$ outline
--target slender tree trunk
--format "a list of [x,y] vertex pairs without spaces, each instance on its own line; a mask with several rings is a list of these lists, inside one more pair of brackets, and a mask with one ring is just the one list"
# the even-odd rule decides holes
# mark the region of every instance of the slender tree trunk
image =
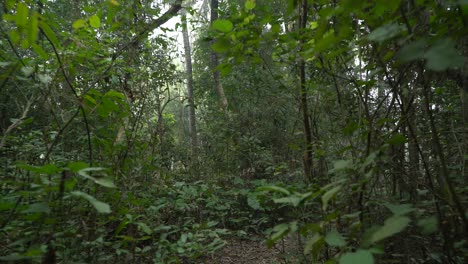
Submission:
[[464,44],[465,49],[464,51],[465,63],[461,77],[463,78],[462,82],[462,86],[460,90],[461,106],[462,130],[462,135],[463,147],[464,151],[462,159],[463,159],[463,169],[462,174],[466,180],[468,177],[468,63],[466,59],[468,56],[468,38],[464,39],[465,46]]
[[[214,85],[219,97],[221,107],[225,112],[227,109],[228,103],[227,99],[225,95],[224,89],[220,80],[220,74],[219,70],[215,69],[217,68],[219,64],[218,56],[213,50],[211,53],[211,65],[213,73],[213,75]],[[218,10],[219,4],[218,0],[211,0],[211,21],[211,25],[217,18],[218,20]]]
[[[310,182],[312,181],[313,163],[312,136],[310,120],[308,109],[308,96],[306,84],[306,65],[305,60],[301,57],[299,60],[300,89],[300,104],[302,112],[305,140],[305,150],[303,160],[304,172],[306,181]],[[304,31],[306,27],[307,19],[307,8],[308,10],[307,0],[302,0],[300,7],[300,16],[299,31]],[[301,38],[301,51],[303,50],[305,43],[304,38]]]
[[189,116],[189,132],[192,162],[195,162],[197,159],[197,154],[198,142],[196,126],[195,109],[195,105],[193,95],[193,80],[192,67],[191,50],[189,37],[188,30],[188,25],[186,15],[186,11],[184,8],[182,11],[182,28],[185,56],[186,75],[187,83],[188,104]]
[[[412,102],[408,102],[409,106],[408,111],[406,122],[408,129],[408,137],[409,141],[408,150],[409,159],[408,174],[408,183],[410,187],[409,190],[410,198],[413,202],[417,201],[417,187],[421,173],[420,172],[420,160],[417,145],[415,138],[411,137],[409,129],[411,126],[414,130],[414,134],[418,134],[417,123],[416,108],[415,110],[416,105]],[[413,93],[417,93],[414,90]]]

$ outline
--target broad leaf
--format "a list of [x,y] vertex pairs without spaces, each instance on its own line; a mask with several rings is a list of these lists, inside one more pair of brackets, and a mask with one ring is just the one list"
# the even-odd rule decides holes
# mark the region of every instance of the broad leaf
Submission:
[[343,236],[336,230],[333,230],[327,234],[325,238],[325,242],[326,241],[328,245],[336,247],[342,247],[346,245],[347,244]]
[[352,164],[352,160],[339,160],[334,162],[334,166],[333,171],[341,170],[351,168]]
[[367,34],[367,39],[372,40],[370,41],[382,42],[388,39],[392,38],[396,36],[402,31],[403,31],[404,27],[395,23],[390,23],[392,24],[387,24],[378,28],[374,30],[368,35]]
[[43,174],[51,175],[62,171],[62,169],[52,164],[47,164],[43,166],[38,167],[25,164],[21,164],[17,166],[19,168],[36,173]]
[[92,196],[88,194],[79,191],[75,191],[70,193],[73,194],[71,195],[82,198],[86,200],[92,204],[99,213],[111,213],[111,211],[110,206],[106,203],[102,202],[98,200]]
[[397,54],[397,58],[403,62],[407,62],[423,58],[424,56],[425,49],[427,45],[427,43],[425,39],[421,39],[413,42],[404,46]]
[[30,44],[32,44],[36,42],[38,34],[39,27],[38,26],[38,15],[35,11],[33,14],[32,13],[29,20],[28,31],[28,40]]
[[257,190],[260,191],[269,191],[280,192],[286,195],[290,195],[290,192],[286,189],[282,187],[272,185],[270,186],[266,186],[258,187]]
[[247,202],[250,207],[255,210],[261,210],[262,208],[256,196],[254,195],[249,195],[247,199]]
[[387,203],[383,205],[385,205],[394,215],[403,215],[411,212],[415,210],[412,206],[411,204],[402,204],[398,205]]
[[147,235],[151,235],[152,233],[152,231],[150,227],[144,223],[141,222],[137,223],[137,224],[141,230],[147,234]]
[[94,15],[89,18],[89,22],[91,26],[91,27],[96,28],[96,29],[100,27],[100,18],[96,15]]
[[424,56],[427,60],[427,67],[432,70],[437,71],[441,71],[445,70],[449,68],[459,67],[463,67],[464,63],[464,57],[460,55],[458,51],[456,50],[454,41],[449,38],[445,38],[438,41],[428,50]]
[[245,3],[245,9],[248,11],[253,9],[254,7],[255,9],[256,4],[254,0],[247,0]]
[[431,217],[419,220],[417,224],[422,230],[422,233],[426,235],[431,234],[437,231],[438,229],[438,221],[436,217],[434,216]]
[[48,58],[48,57],[47,53],[43,50],[41,46],[37,45],[36,43],[32,43],[31,45],[35,53],[36,52],[42,59],[47,60]]
[[228,33],[228,32],[232,31],[233,27],[233,25],[231,21],[222,19],[218,19],[214,21],[212,25],[212,28],[216,30],[224,33]]
[[79,19],[75,21],[72,25],[72,26],[74,29],[78,29],[86,26],[86,21],[83,19]]
[[18,27],[24,27],[27,25],[28,21],[28,15],[29,11],[27,5],[24,3],[20,2],[17,7],[16,14],[16,23]]
[[333,188],[326,192],[322,197],[322,209],[325,210],[326,210],[329,202],[337,193],[342,187],[341,185]]
[[110,178],[106,175],[92,176],[88,173],[93,172],[104,172],[105,168],[95,167],[91,167],[89,168],[85,168],[78,171],[78,174],[84,177],[85,178],[89,179],[102,186],[110,188],[114,188],[116,187],[113,182],[111,178]]
[[388,143],[392,145],[401,145],[407,142],[406,137],[401,134],[397,133],[397,134],[393,136],[393,137],[388,140]]
[[290,204],[296,208],[303,199],[302,197],[296,195],[292,195],[290,196],[284,197],[272,200],[276,203],[281,204]]
[[225,39],[221,38],[221,39],[216,40],[216,42],[211,46],[212,50],[216,52],[221,53],[227,52],[230,48],[231,46],[229,41]]
[[55,34],[49,26],[41,20],[39,24],[39,25],[43,32],[46,36],[56,48],[58,48],[60,44]]
[[71,162],[66,166],[73,172],[77,172],[81,170],[89,167],[90,166],[86,163],[79,161],[77,162]]
[[27,209],[22,211],[22,213],[50,213],[50,209],[48,205],[49,204],[43,203],[33,203],[35,204],[30,204]]
[[276,225],[273,229],[274,233],[272,234],[267,242],[269,247],[273,246],[275,242],[281,239],[289,233],[289,224],[284,223],[282,224]]
[[372,264],[374,263],[374,259],[371,253],[367,250],[357,250],[356,252],[352,252],[342,255],[339,261],[340,264]]
[[371,238],[371,242],[374,243],[384,239],[393,235],[400,232],[406,228],[410,222],[410,220],[408,217],[400,216],[393,216],[385,221],[384,225],[372,234]]
[[304,249],[304,254],[307,255],[311,253],[312,253],[315,257],[324,244],[324,237],[318,233],[315,233],[313,237],[307,241],[305,246]]

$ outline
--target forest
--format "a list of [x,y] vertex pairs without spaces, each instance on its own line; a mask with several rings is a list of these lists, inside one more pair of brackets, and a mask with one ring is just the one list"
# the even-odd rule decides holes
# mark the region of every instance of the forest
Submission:
[[468,263],[468,0],[44,0],[2,0],[0,8],[0,263],[144,263],[179,264],[197,263],[306,264]]

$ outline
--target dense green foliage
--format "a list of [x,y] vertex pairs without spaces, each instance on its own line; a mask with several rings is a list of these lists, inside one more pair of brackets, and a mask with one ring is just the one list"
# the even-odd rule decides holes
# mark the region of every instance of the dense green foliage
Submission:
[[[295,240],[295,252],[285,252],[282,263],[466,263],[468,259],[468,4],[467,0],[372,0],[303,0],[165,1],[120,1],[6,0],[1,3],[0,58],[0,261],[15,263],[200,263],[226,245],[226,238],[261,236],[270,247],[280,242]],[[174,34],[188,26],[193,51],[184,53]],[[182,67],[183,56],[191,56],[193,63],[193,97],[184,90],[190,73]],[[183,22],[167,27],[183,10]],[[194,106],[196,133],[188,115]]]

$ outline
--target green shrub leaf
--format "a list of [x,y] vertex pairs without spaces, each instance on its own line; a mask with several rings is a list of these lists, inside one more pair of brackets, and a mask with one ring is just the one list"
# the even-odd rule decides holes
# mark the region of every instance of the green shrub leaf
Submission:
[[397,215],[387,219],[382,227],[381,227],[372,234],[371,238],[371,242],[373,242],[374,243],[384,239],[393,235],[400,232],[406,228],[410,222],[410,220],[408,217],[400,216]]
[[326,241],[328,245],[336,247],[342,247],[346,245],[347,244],[343,236],[336,230],[333,230],[327,234],[325,238],[325,242]]
[[356,252],[352,252],[342,255],[339,261],[340,264],[372,264],[374,263],[374,259],[371,253],[367,250],[357,250]]
[[99,213],[106,213],[104,214],[111,213],[111,211],[110,206],[106,203],[102,202],[98,200],[92,196],[88,194],[79,191],[75,191],[70,193],[73,194],[71,195],[82,198],[86,200],[92,204]]
[[212,27],[213,29],[224,33],[228,33],[228,32],[232,31],[233,27],[233,25],[231,21],[222,19],[218,19],[213,22]]

